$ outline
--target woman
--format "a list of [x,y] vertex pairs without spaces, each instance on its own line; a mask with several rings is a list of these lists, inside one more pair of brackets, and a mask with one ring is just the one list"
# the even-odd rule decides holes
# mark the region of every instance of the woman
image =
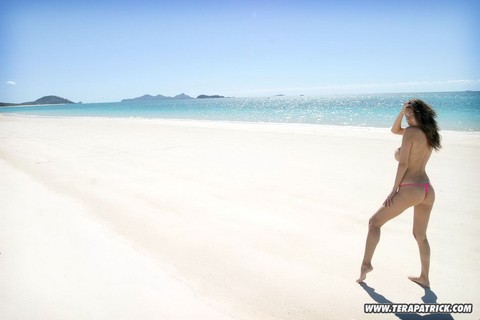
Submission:
[[[439,131],[436,121],[436,113],[429,105],[417,98],[406,102],[390,130],[395,134],[403,135],[401,147],[395,153],[395,157],[399,163],[393,188],[381,207],[369,220],[369,227],[364,256],[360,272],[359,283],[365,280],[367,273],[373,270],[371,262],[375,249],[380,239],[380,229],[388,221],[397,216],[410,207],[414,207],[413,233],[419,248],[421,264],[421,272],[419,277],[409,277],[409,279],[425,287],[429,287],[430,248],[426,235],[426,231],[430,215],[435,199],[435,192],[425,171],[426,165],[434,148],[437,152],[441,147]],[[402,128],[401,124],[404,114],[408,125],[407,129]]]

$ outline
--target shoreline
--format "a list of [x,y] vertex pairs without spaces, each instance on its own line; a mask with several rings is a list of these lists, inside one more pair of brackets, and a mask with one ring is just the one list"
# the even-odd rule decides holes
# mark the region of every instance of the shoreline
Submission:
[[[396,165],[392,154],[402,139],[383,128],[330,126],[303,124],[224,122],[211,121],[123,118],[32,117],[0,115],[0,174],[4,180],[0,187],[0,260],[5,267],[0,277],[0,316],[4,319],[37,317],[83,319],[89,312],[106,315],[101,319],[158,318],[261,319],[376,318],[363,313],[364,303],[375,303],[366,290],[356,284],[369,218],[382,202],[393,182]],[[480,303],[477,291],[480,281],[475,268],[480,262],[476,241],[480,228],[478,213],[480,184],[477,160],[480,155],[480,132],[442,132],[444,148],[433,154],[427,169],[437,194],[428,232],[432,250],[431,274],[432,288],[440,303]],[[375,269],[365,280],[375,292],[396,303],[421,303],[424,290],[409,281],[406,276],[419,272],[418,249],[411,233],[411,209],[384,226],[374,263]],[[467,319],[480,315],[476,307],[471,315],[454,314],[455,319]],[[397,319],[392,313],[383,318]]]
[[[276,127],[278,128],[283,126],[293,128],[295,127],[300,128],[316,128],[356,130],[381,131],[386,131],[390,132],[390,127],[353,126],[349,125],[318,124],[314,123],[284,122],[274,122],[222,120],[198,119],[166,118],[154,117],[150,118],[144,117],[125,117],[83,116],[51,116],[33,115],[9,113],[0,113],[0,119],[4,117],[21,118],[46,119],[85,120],[93,121],[98,120],[117,120],[121,121],[136,120],[149,122],[156,121],[160,124],[162,123],[167,124],[188,125],[208,127],[214,127],[245,126],[245,128],[250,127]],[[444,133],[451,134],[465,134],[480,135],[480,130],[445,130],[441,129],[440,134]]]

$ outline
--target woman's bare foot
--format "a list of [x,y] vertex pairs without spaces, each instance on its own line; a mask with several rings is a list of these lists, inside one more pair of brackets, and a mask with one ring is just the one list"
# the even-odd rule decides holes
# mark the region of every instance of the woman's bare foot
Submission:
[[425,288],[430,288],[430,284],[429,280],[422,277],[417,277],[409,276],[408,279],[410,279],[412,281]]
[[361,268],[360,277],[355,281],[358,283],[359,283],[363,282],[366,278],[366,274],[372,271],[373,269],[372,265],[370,264],[362,264]]

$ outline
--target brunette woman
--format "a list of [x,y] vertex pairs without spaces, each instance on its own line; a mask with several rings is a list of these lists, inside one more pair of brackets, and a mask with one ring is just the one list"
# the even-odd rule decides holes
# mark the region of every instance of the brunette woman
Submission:
[[[409,277],[409,279],[425,287],[429,287],[430,246],[426,234],[427,227],[430,215],[435,199],[435,193],[425,169],[433,150],[438,151],[441,147],[441,139],[436,120],[436,112],[426,103],[418,99],[411,99],[404,104],[391,129],[394,134],[403,135],[401,147],[394,152],[398,163],[396,175],[392,190],[380,208],[369,220],[369,226],[364,255],[358,280],[359,284],[366,279],[366,274],[374,269],[371,263],[376,247],[380,239],[381,228],[386,222],[399,215],[410,207],[414,207],[413,234],[418,244],[421,263],[421,271],[419,277]],[[407,129],[401,126],[404,115],[408,124]]]

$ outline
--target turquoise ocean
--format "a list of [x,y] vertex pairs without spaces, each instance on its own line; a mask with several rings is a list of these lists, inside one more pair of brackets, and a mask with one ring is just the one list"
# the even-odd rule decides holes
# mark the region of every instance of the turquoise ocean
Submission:
[[406,100],[413,98],[419,98],[430,104],[437,112],[439,125],[442,130],[465,131],[480,131],[480,91],[472,92],[412,93],[344,95],[309,97],[303,96],[293,97],[233,98],[166,100],[151,102],[127,102],[93,103],[41,106],[27,106],[5,107],[0,108],[0,113],[5,113],[34,116],[65,117],[105,117],[183,119],[196,120],[286,123],[299,123],[344,126],[389,128]]

